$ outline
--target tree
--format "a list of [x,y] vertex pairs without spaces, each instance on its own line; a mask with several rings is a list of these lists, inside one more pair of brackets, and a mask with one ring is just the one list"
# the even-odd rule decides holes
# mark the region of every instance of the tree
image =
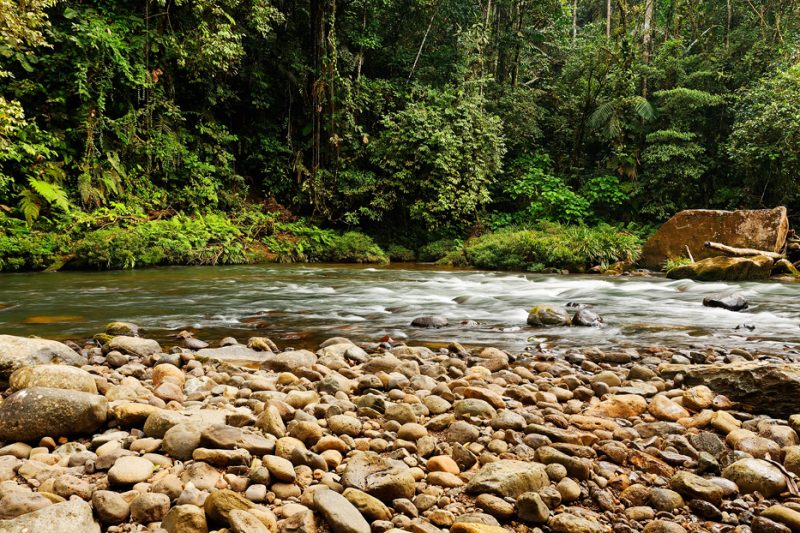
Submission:
[[433,228],[455,223],[470,222],[490,199],[489,187],[501,169],[505,148],[500,120],[485,111],[485,101],[481,96],[448,89],[443,91],[428,91],[420,98],[409,103],[407,107],[384,117],[382,124],[385,129],[374,146],[373,159],[376,166],[384,171],[388,187],[396,196],[398,205],[411,219],[422,220]]
[[800,119],[800,66],[794,66],[788,69],[777,72],[774,77],[762,79],[750,89],[744,92],[736,108],[735,120],[728,145],[728,152],[736,168],[744,176],[744,187],[748,195],[747,205],[772,206],[796,201],[800,195]]

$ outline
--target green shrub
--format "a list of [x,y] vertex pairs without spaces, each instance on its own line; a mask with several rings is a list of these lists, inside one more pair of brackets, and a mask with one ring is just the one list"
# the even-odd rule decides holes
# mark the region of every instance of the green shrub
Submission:
[[389,259],[383,250],[368,236],[358,232],[351,231],[335,237],[327,250],[324,251],[322,255],[323,260],[336,262],[355,263],[388,263]]
[[544,223],[531,230],[502,231],[481,236],[468,242],[465,248],[466,257],[470,264],[480,268],[516,270],[540,271],[549,267],[581,272],[596,264],[606,265],[618,261],[634,261],[640,253],[640,241],[636,236],[619,231],[611,226],[603,225],[593,228],[582,226],[569,226],[550,223]]
[[461,241],[449,239],[441,239],[422,246],[417,253],[419,261],[426,262],[436,262],[443,258],[455,250],[462,248],[463,244]]
[[416,254],[411,250],[399,244],[391,244],[386,248],[386,253],[391,261],[396,262],[412,262],[416,260]]

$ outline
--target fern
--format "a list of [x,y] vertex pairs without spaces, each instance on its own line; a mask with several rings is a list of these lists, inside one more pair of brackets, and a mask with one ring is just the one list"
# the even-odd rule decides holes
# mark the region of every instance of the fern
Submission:
[[50,205],[58,208],[67,213],[70,209],[70,204],[65,189],[59,185],[30,177],[28,181],[31,188]]
[[32,225],[33,221],[37,219],[40,213],[41,207],[39,202],[40,198],[32,189],[24,189],[20,194],[19,208],[23,214],[28,225]]

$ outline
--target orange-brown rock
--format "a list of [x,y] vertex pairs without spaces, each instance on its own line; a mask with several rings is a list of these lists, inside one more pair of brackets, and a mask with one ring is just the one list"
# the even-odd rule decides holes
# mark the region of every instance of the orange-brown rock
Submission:
[[710,210],[688,210],[679,212],[663,225],[644,245],[639,263],[643,267],[660,270],[667,258],[685,257],[687,245],[696,261],[718,255],[718,252],[704,248],[704,242],[711,241],[722,243],[729,246],[779,252],[783,246],[788,232],[788,221],[786,207],[778,207],[773,209],[728,211]]

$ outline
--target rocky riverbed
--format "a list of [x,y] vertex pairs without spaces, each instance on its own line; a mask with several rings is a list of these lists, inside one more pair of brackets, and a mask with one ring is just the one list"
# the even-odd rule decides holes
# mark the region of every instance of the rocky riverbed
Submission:
[[615,351],[587,348],[558,354],[527,354],[524,359],[494,348],[467,349],[455,342],[437,351],[416,346],[356,342],[343,338],[328,339],[315,352],[278,346],[265,337],[207,343],[186,334],[171,348],[141,336],[134,325],[117,323],[85,345],[0,335],[0,376],[6,388],[0,408],[0,532],[52,532],[69,533],[151,531],[190,533],[227,530],[234,533],[331,531],[335,533],[405,532],[499,533],[503,531],[577,533],[619,532],[676,533],[687,531],[778,533],[800,531],[800,497],[795,480],[800,471],[800,412],[800,374],[790,362],[740,349],[680,351],[657,346]]

